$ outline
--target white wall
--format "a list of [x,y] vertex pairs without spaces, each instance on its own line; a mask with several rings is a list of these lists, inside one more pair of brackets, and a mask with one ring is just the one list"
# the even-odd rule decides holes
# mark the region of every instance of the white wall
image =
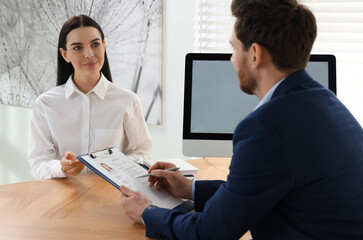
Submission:
[[[193,33],[194,1],[190,0],[183,1],[171,0],[163,0],[163,86],[162,125],[148,125],[153,142],[153,158],[183,157],[182,152],[182,130],[184,75],[184,63],[186,53],[193,51]],[[33,180],[29,173],[29,166],[27,160],[27,150],[30,128],[29,128],[32,110],[31,109],[0,105],[0,184],[12,183]]]
[[0,105],[0,184],[12,183],[22,181],[30,180],[32,179],[29,173],[29,166],[27,160],[27,149],[29,134],[29,127],[32,110],[30,109],[10,106]]
[[184,77],[185,55],[189,52],[193,52],[194,34],[193,26],[194,10],[194,0],[188,0],[182,1],[174,0],[164,0],[163,3],[164,10],[163,15],[163,86],[162,126],[153,125],[148,127],[153,141],[153,158],[182,157],[182,134],[183,112],[184,84]]

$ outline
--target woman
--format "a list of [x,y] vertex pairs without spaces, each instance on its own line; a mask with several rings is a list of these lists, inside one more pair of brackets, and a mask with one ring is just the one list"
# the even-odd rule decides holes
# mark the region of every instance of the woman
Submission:
[[88,16],[82,15],[70,18],[63,26],[59,35],[58,54],[57,86],[41,95],[36,99],[31,124],[31,132],[28,156],[32,174],[36,179],[51,178],[59,178],[90,171],[75,156],[107,147],[115,147],[132,159],[140,163],[145,159],[150,158],[152,144],[137,95],[129,91],[116,87],[112,82],[110,71],[105,48],[105,43],[103,31],[97,23]]

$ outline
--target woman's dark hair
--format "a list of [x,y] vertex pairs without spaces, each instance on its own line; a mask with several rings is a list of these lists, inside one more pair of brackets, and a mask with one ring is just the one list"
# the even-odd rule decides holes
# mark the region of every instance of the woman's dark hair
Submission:
[[234,27],[237,38],[243,43],[244,50],[248,50],[253,43],[257,43],[266,48],[269,53],[276,68],[283,72],[291,72],[303,69],[305,68],[309,58],[311,50],[317,34],[317,29],[316,20],[312,12],[305,6],[300,4],[295,0],[233,0],[231,7],[232,13],[237,19]]
[[[80,16],[75,16],[67,20],[62,27],[59,37],[58,46],[58,54],[57,77],[57,86],[59,86],[66,83],[70,76],[74,73],[74,69],[71,63],[67,63],[62,56],[59,50],[61,48],[66,49],[66,38],[69,32],[77,28],[82,27],[92,27],[96,28],[99,32],[103,42],[104,40],[104,34],[100,26],[94,20],[89,17],[85,15],[78,15]],[[112,79],[107,56],[105,49],[104,59],[104,63],[101,71],[106,78],[112,83]]]

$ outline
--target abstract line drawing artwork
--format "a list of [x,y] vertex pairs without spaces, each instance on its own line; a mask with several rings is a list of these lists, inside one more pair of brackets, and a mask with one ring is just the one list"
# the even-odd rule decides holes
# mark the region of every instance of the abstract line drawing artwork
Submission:
[[146,121],[150,124],[161,124],[161,101],[162,91],[161,87],[162,45],[162,0],[34,0],[1,0],[0,5],[0,104],[27,107],[31,108],[37,96],[51,88],[56,86],[57,45],[60,30],[64,22],[72,16],[84,14],[89,16],[99,23],[104,31],[108,58],[114,83],[118,86],[135,92],[140,98]]

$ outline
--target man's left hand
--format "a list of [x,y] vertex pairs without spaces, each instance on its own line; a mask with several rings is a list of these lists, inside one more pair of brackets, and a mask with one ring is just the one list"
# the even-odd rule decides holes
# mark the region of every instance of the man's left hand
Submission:
[[125,213],[128,217],[134,221],[142,224],[142,220],[141,216],[146,207],[152,204],[152,202],[146,196],[127,187],[122,185],[120,189],[122,193],[122,201],[121,203],[124,208]]

